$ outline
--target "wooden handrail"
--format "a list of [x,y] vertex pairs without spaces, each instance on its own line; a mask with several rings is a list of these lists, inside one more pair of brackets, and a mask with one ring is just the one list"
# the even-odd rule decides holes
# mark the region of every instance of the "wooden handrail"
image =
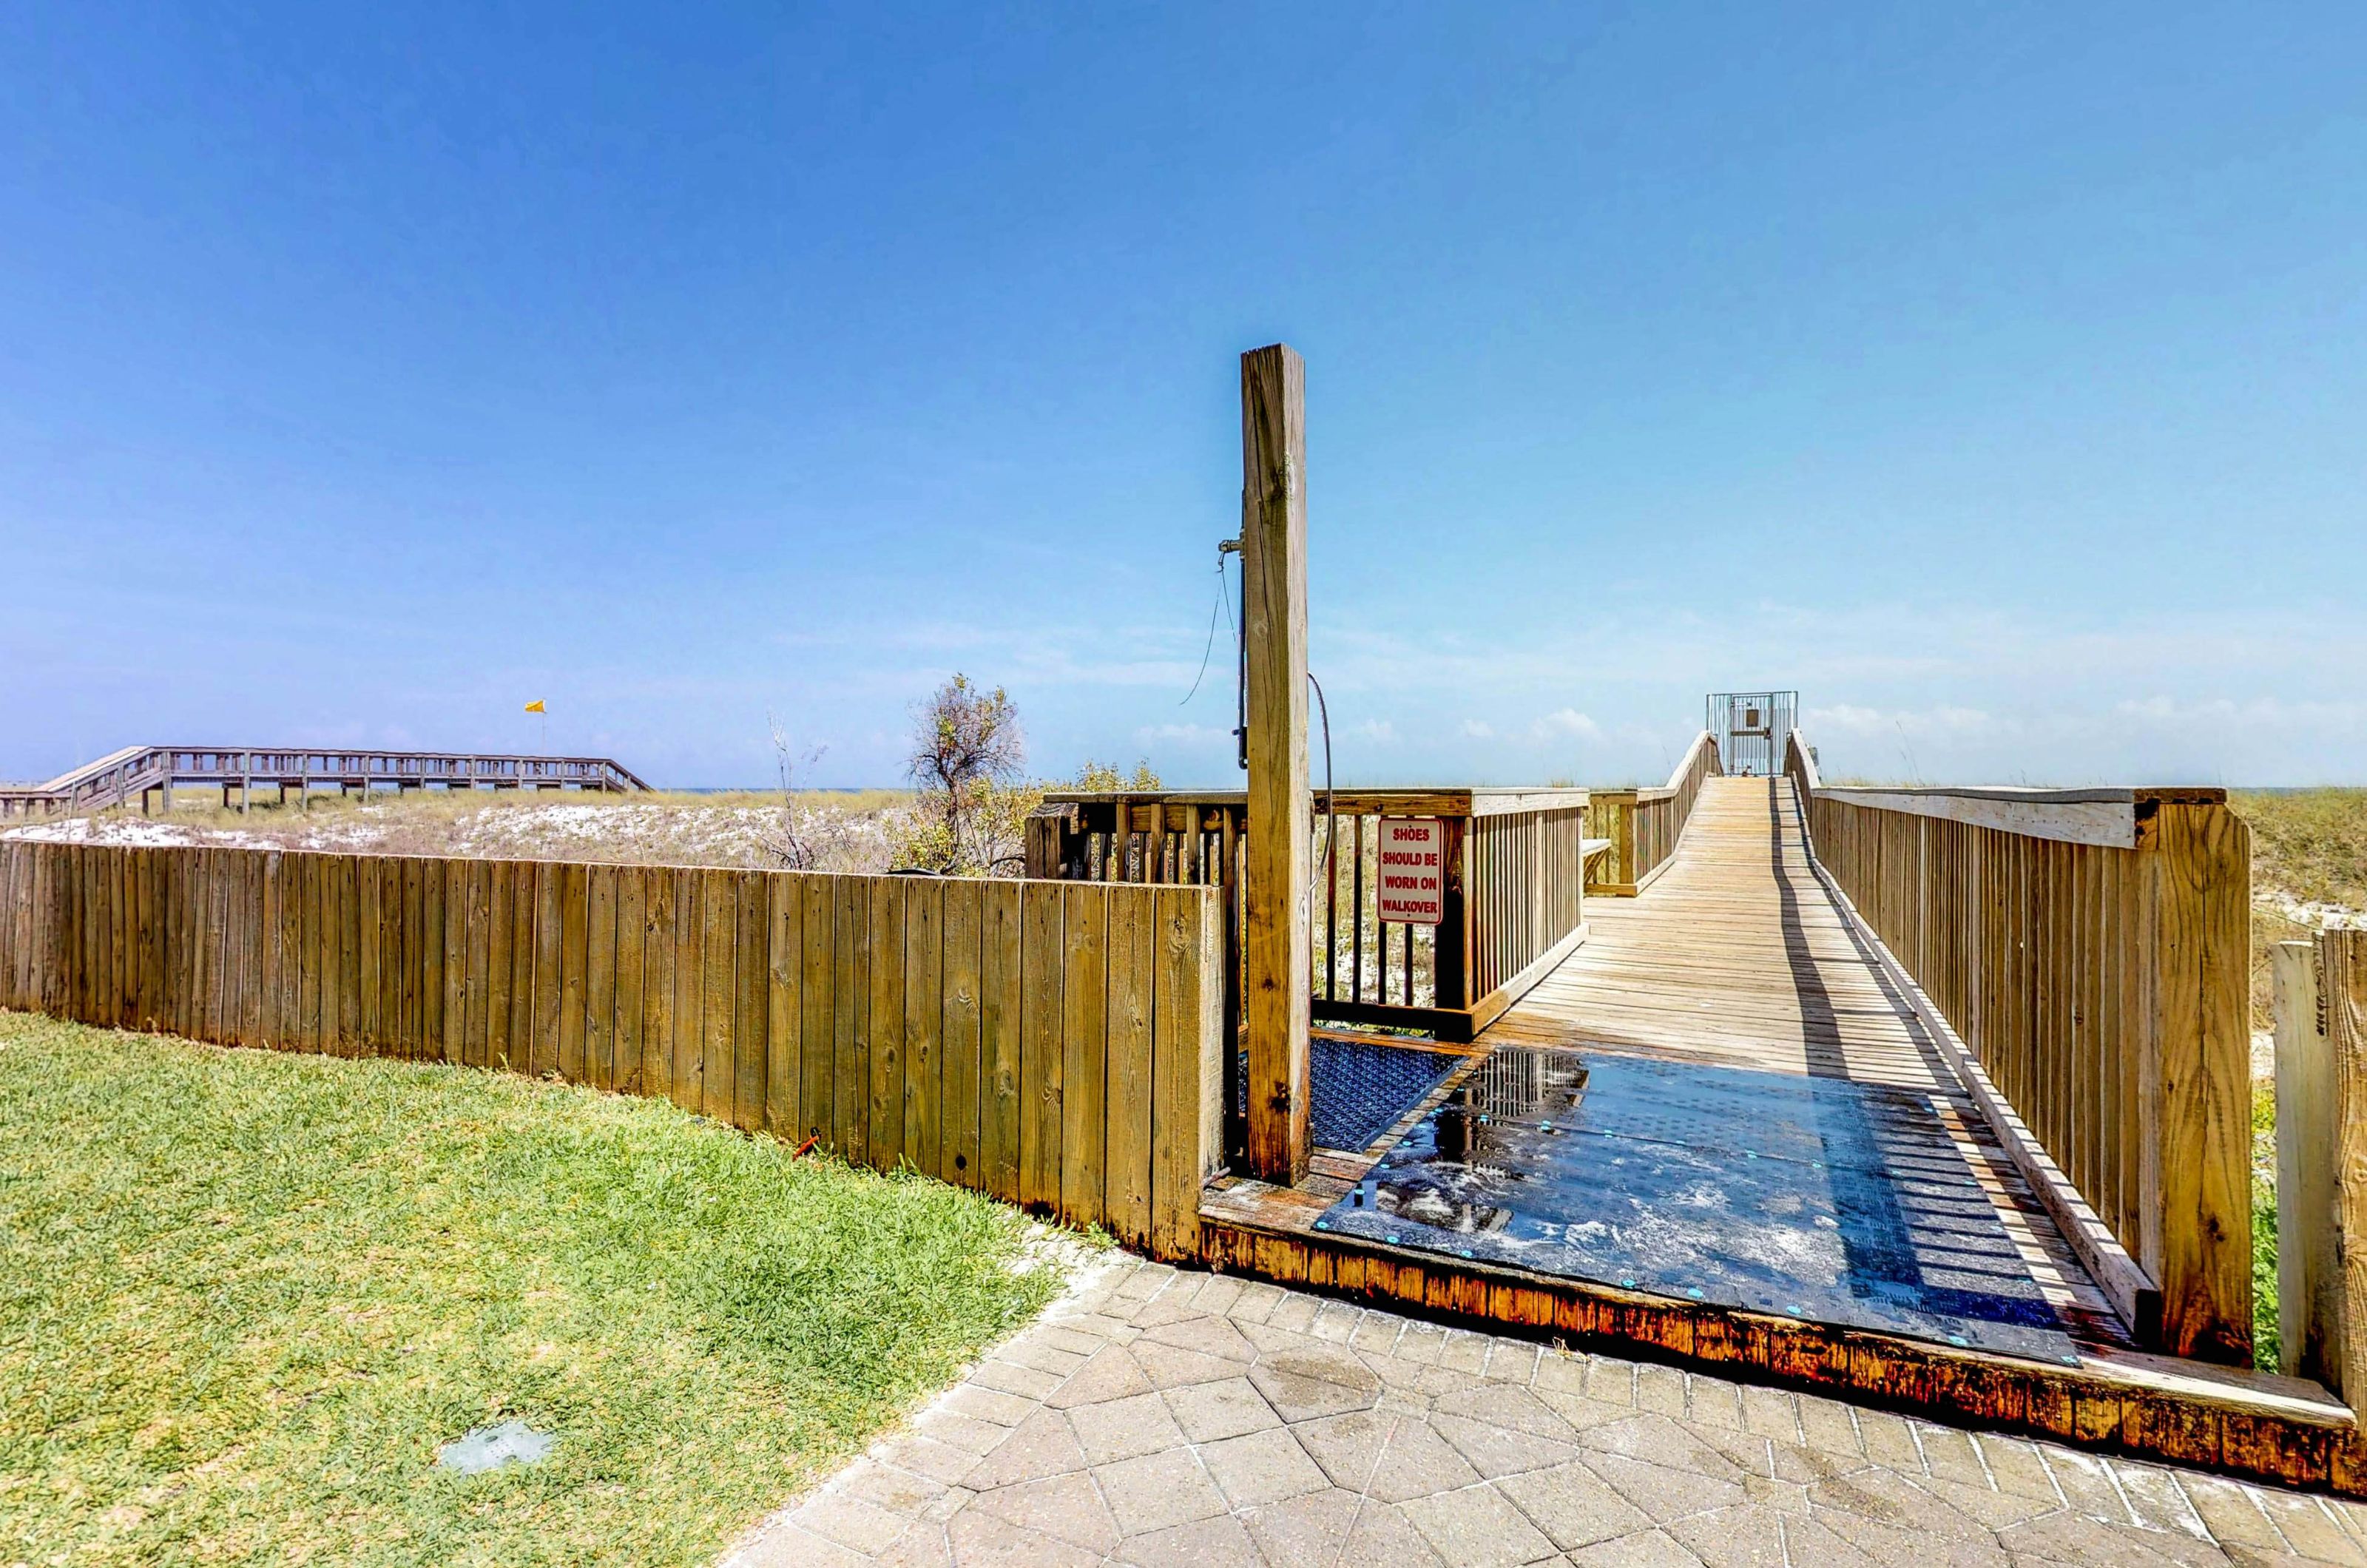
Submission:
[[2073,789],[1836,787],[1822,784],[1804,737],[1792,734],[1784,767],[1800,796],[1818,869],[1874,936],[1928,1026],[2087,1266],[2141,1337],[2183,1356],[2247,1361],[2251,1339],[2248,1047],[2248,832],[2215,788]]
[[1610,840],[1611,848],[1589,870],[1586,891],[1600,896],[1632,897],[1652,882],[1671,859],[1705,778],[1721,774],[1722,765],[1715,734],[1705,729],[1697,736],[1664,786],[1654,788],[1603,789],[1591,792],[1588,832]]

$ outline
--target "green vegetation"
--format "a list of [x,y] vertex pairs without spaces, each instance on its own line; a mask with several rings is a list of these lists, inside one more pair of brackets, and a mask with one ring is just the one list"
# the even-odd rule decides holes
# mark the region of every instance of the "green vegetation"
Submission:
[[2298,791],[2233,791],[2230,807],[2247,821],[2252,832],[2254,910],[2251,932],[2251,981],[2253,1028],[2263,1032],[2273,1027],[2269,955],[2276,942],[2307,939],[2316,926],[2296,906],[2333,907],[2367,911],[2367,788],[2322,788]]
[[[671,1106],[486,1073],[218,1049],[0,1012],[0,1563],[315,1561],[358,1563],[706,1562],[754,1519],[834,1464],[1049,1298],[1058,1271],[1027,1267],[1028,1223],[1012,1211],[939,1183],[864,1173],[691,1118]],[[549,1461],[468,1479],[436,1467],[436,1448],[467,1428],[515,1416],[559,1436]]]
[[2306,904],[2338,905],[2351,909],[2367,909],[2367,788],[2322,788],[2298,791],[2231,791],[2230,805],[2253,829],[2255,894],[2273,893]]
[[2253,1085],[2252,1122],[2252,1269],[2254,1291],[2254,1363],[2259,1370],[2276,1371],[2280,1348],[2279,1325],[2277,1176],[2274,1081],[2257,1079]]

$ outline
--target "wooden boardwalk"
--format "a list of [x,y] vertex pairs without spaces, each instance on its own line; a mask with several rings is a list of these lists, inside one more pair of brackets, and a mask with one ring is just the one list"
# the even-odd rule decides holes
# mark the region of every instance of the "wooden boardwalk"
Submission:
[[1901,996],[1880,974],[1859,930],[1829,897],[1813,869],[1789,780],[1721,777],[1706,780],[1677,855],[1638,897],[1587,899],[1588,941],[1482,1035],[1483,1045],[1588,1046],[1713,1065],[1836,1077],[1953,1094],[1961,1088]]

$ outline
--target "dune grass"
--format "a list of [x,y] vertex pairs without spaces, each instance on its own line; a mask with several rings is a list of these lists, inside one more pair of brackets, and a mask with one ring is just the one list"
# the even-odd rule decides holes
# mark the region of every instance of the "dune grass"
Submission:
[[[1050,1297],[1059,1271],[1030,1265],[1027,1222],[1013,1212],[939,1183],[865,1173],[689,1117],[672,1106],[481,1072],[219,1049],[0,1012],[0,1564],[267,1561],[356,1563],[705,1563],[757,1517],[850,1452]],[[436,1446],[470,1427],[515,1416],[558,1436],[545,1463],[465,1479],[435,1465]]]

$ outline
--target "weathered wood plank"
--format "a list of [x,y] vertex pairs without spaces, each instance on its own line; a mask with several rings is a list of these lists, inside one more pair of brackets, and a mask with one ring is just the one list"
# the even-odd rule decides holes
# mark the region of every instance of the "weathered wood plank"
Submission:
[[833,1062],[832,1142],[842,1156],[857,1165],[867,1162],[869,1122],[870,882],[875,879],[845,877],[833,882]]
[[1108,977],[1107,938],[1111,897],[1134,896],[1129,888],[1116,893],[1106,885],[1071,883],[1062,888],[1065,957],[1062,969],[1059,1206],[1062,1216],[1075,1225],[1101,1224],[1105,1195],[1105,1143]]
[[981,1163],[981,944],[984,939],[985,888],[978,879],[957,879],[946,885],[943,897],[941,1065],[941,1101],[938,1170],[945,1179],[973,1189],[983,1186],[987,1180]]
[[1222,1048],[1219,923],[1208,895],[1194,888],[1160,889],[1153,906],[1156,975],[1153,981],[1150,1247],[1153,1256],[1170,1259],[1196,1258],[1199,1254],[1199,1203],[1201,1190],[1220,1161]]
[[766,951],[767,1011],[764,1129],[794,1145],[803,1138],[798,1100],[803,1085],[803,1065],[800,1055],[803,1033],[803,954],[801,876],[777,872],[764,877],[764,900],[768,914]]
[[674,1034],[677,1027],[674,1006],[675,963],[674,953],[676,874],[669,868],[650,868],[645,871],[646,900],[643,931],[644,968],[642,1058],[642,1092],[653,1098],[674,1100]]
[[689,1111],[699,1112],[704,1107],[705,966],[701,951],[705,922],[700,906],[706,890],[701,873],[686,869],[674,872],[674,963],[672,1085],[674,1103]]
[[2343,1308],[2339,1195],[2335,1182],[2339,1167],[2341,1089],[2321,998],[2315,943],[2285,941],[2272,950],[2277,1179],[2277,1268],[2281,1372],[2316,1380],[2331,1389],[2342,1389]]
[[701,1111],[708,1118],[729,1124],[733,1121],[737,1074],[734,1049],[738,919],[738,885],[731,872],[708,869],[699,874],[702,927]]
[[1128,891],[1113,892],[1108,908],[1106,1086],[1103,1210],[1109,1231],[1126,1246],[1141,1249],[1151,1243],[1153,1115],[1153,1060],[1158,942],[1158,907],[1155,898]]
[[893,1169],[903,1160],[904,1101],[905,911],[907,886],[904,879],[891,876],[872,879],[868,907],[870,981],[868,1077],[867,1081],[868,1162],[879,1169]]
[[589,1043],[590,996],[591,867],[572,863],[559,866],[560,898],[558,1072],[567,1082],[582,1084],[592,1080]]
[[641,866],[626,866],[616,871],[615,921],[613,1065],[612,1088],[621,1094],[646,1095],[643,1043],[646,927],[646,895],[651,874]]
[[560,1074],[566,1005],[565,975],[565,866],[547,861],[537,865],[534,1003],[536,1020],[530,1071],[538,1077]]
[[940,1142],[944,1111],[942,1072],[942,1033],[944,1007],[944,912],[946,884],[934,879],[911,879],[905,888],[904,950],[902,1146],[906,1162],[923,1174],[941,1178]]
[[585,889],[585,983],[584,1081],[602,1090],[613,1089],[616,1081],[616,1051],[617,867],[595,864],[587,869]]
[[1063,885],[1028,882],[1021,886],[1018,1094],[1018,1201],[1031,1208],[1056,1208],[1060,1198],[1063,1117],[1063,976],[1066,959]]
[[745,871],[734,874],[738,918],[734,976],[736,1010],[733,1122],[744,1131],[755,1132],[764,1125],[767,1096],[768,1043],[770,1019],[768,943],[771,914],[763,874]]
[[836,1066],[835,935],[836,878],[799,877],[794,884],[800,904],[799,1003],[801,1077],[798,1097],[798,1140],[814,1139],[836,1145]]
[[980,1162],[982,1189],[1005,1201],[1019,1201],[1024,1145],[1022,1069],[1025,1053],[1025,900],[1020,885],[998,882],[988,885],[981,896],[980,980]]

